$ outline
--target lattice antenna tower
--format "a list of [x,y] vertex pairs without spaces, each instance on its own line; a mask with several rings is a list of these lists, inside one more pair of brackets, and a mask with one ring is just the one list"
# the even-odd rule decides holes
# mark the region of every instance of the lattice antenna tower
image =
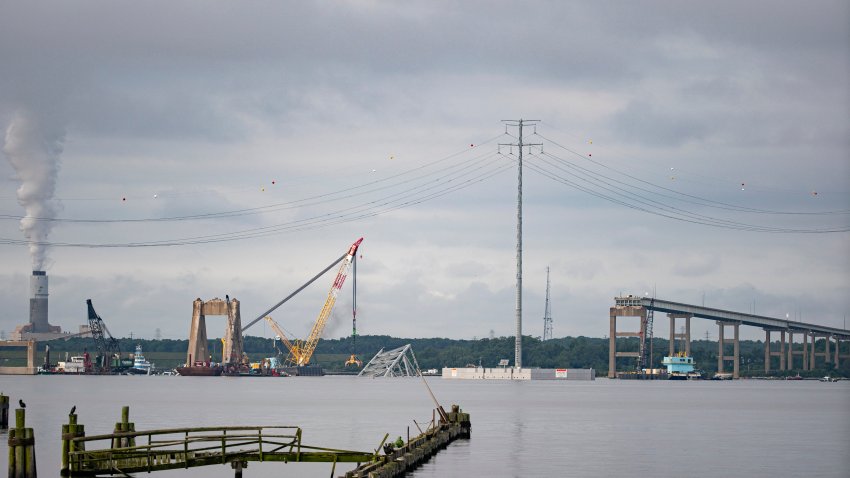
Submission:
[[498,146],[507,146],[511,147],[511,156],[513,153],[513,147],[516,146],[518,151],[517,158],[518,170],[517,193],[517,258],[516,263],[517,267],[516,286],[516,325],[515,348],[515,368],[519,370],[522,366],[522,333],[522,194],[523,152],[526,147],[535,146],[542,146],[542,144],[523,143],[523,127],[526,125],[536,126],[539,120],[520,120],[503,120],[506,126],[506,135],[508,127],[516,127],[518,131],[517,142],[501,144]]
[[550,288],[549,267],[547,267],[547,274],[546,293],[544,315],[543,322],[544,320],[544,326],[543,339],[544,341],[553,339],[552,332],[552,322],[550,302]]

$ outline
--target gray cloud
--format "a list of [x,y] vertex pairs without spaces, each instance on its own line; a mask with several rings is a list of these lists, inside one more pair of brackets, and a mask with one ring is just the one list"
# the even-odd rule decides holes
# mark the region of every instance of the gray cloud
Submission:
[[[470,2],[288,2],[256,4],[86,1],[38,3],[9,1],[0,8],[0,121],[5,129],[21,107],[44,113],[67,131],[56,194],[65,204],[64,218],[134,218],[207,213],[298,200],[344,189],[446,157],[504,131],[499,120],[522,117],[542,118],[541,134],[613,168],[682,192],[737,205],[787,211],[849,209],[848,6],[839,0],[811,5],[764,2],[713,2],[711,6],[662,1],[638,4]],[[513,333],[516,171],[511,171],[439,199],[372,218],[256,240],[176,249],[117,250],[57,248],[51,270],[51,311],[74,310],[94,295],[117,334],[160,328],[166,336],[185,337],[191,300],[229,293],[242,299],[244,315],[257,314],[326,265],[357,237],[366,236],[360,282],[363,333],[466,337]],[[694,301],[705,291],[715,306],[741,309],[755,293],[757,304],[794,299],[832,323],[850,304],[846,235],[775,235],[713,229],[631,211],[525,169],[525,301],[530,334],[540,335],[546,265],[552,266],[556,334],[604,335],[611,298],[619,292],[642,293],[656,287],[664,298]],[[326,215],[377,195],[265,214],[200,223],[97,226],[61,223],[52,231],[57,240],[92,242],[156,240],[237,230]],[[846,216],[796,217],[735,213],[686,205],[701,213],[765,225],[846,224]],[[279,314],[287,328],[309,327],[327,291],[324,279]],[[19,290],[30,266],[22,247],[0,244],[4,290]],[[0,212],[20,215],[10,164],[0,161]],[[9,313],[0,318],[0,328],[11,331],[25,313],[24,293],[0,296]],[[636,181],[589,164],[546,141],[544,150],[619,180]],[[0,222],[1,238],[22,238],[14,220]],[[274,178],[281,187],[259,193]],[[483,152],[510,136],[470,151]],[[68,329],[78,321],[56,317]],[[141,312],[139,303],[156,304]]]

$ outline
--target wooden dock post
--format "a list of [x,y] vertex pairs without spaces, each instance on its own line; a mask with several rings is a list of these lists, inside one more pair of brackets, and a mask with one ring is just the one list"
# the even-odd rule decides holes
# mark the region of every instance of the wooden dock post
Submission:
[[[129,432],[134,432],[135,428],[134,423],[129,422],[129,406],[122,407],[121,422],[117,422],[115,426],[114,433]],[[118,448],[135,447],[135,438],[120,437],[113,439],[112,448]]]
[[9,478],[37,478],[36,462],[34,442],[34,434],[32,428],[25,428],[25,409],[21,408],[16,410],[16,425],[14,429],[9,430],[8,438],[9,460],[9,467],[8,474]]
[[68,424],[62,424],[62,451],[60,476],[69,476],[70,472],[74,465],[70,461],[70,452],[85,450],[84,443],[78,443],[72,442],[73,438],[81,437],[85,437],[84,425],[77,424],[77,415],[74,413],[69,413]]
[[8,429],[9,407],[9,397],[0,393],[0,429]]

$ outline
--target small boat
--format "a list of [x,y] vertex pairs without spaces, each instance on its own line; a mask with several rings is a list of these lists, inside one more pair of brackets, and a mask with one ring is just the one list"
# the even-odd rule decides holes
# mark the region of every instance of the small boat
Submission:
[[785,377],[785,380],[803,380],[803,378],[798,374],[795,376],[791,376]]
[[825,376],[819,379],[820,382],[838,382],[839,379],[837,378],[833,378],[829,376]]
[[134,359],[132,367],[128,369],[129,374],[144,375],[150,375],[152,368],[152,364],[146,360],[142,352],[142,348],[140,344],[138,344],[134,355]]
[[89,362],[88,354],[81,356],[72,356],[69,361],[61,362],[57,362],[56,370],[61,373],[70,374],[81,374],[86,372],[91,367]]
[[673,356],[665,356],[662,361],[662,365],[667,367],[668,380],[698,380],[703,378],[701,372],[695,370],[693,358],[681,352]]

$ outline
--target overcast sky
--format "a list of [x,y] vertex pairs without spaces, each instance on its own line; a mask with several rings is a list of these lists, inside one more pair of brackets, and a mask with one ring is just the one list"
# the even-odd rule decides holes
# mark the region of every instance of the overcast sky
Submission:
[[[524,131],[524,160],[524,334],[542,336],[547,266],[551,268],[551,304],[555,337],[608,334],[608,310],[617,294],[653,294],[665,299],[843,327],[850,296],[850,6],[841,0],[810,2],[302,2],[1,2],[0,12],[0,141],[0,329],[8,333],[28,319],[29,276],[41,253],[50,279],[50,322],[72,331],[85,322],[89,297],[115,336],[187,338],[193,300],[229,296],[242,300],[243,322],[251,320],[336,259],[359,237],[365,237],[358,262],[358,331],[362,334],[464,338],[514,335],[517,152],[518,131],[501,120],[536,119]],[[330,273],[271,316],[296,337],[306,337],[334,278]],[[349,277],[325,336],[350,335],[352,297]],[[716,324],[695,320],[694,335],[717,337]],[[222,336],[225,320],[210,318],[209,336]],[[656,335],[667,336],[667,321],[657,319]],[[272,337],[271,331],[258,324],[248,333]],[[747,327],[743,336],[763,339],[763,331]],[[26,237],[36,237],[45,247],[27,248]]]

